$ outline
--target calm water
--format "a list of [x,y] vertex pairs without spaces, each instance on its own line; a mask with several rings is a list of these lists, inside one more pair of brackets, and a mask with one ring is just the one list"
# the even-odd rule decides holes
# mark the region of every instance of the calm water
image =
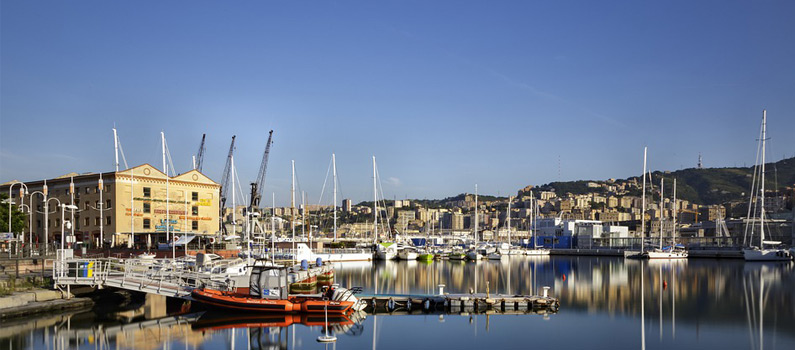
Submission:
[[79,348],[84,349],[246,349],[415,349],[446,348],[467,349],[552,348],[575,349],[594,348],[629,349],[795,349],[795,268],[793,264],[753,264],[732,260],[692,260],[677,262],[645,262],[615,258],[577,257],[516,257],[501,262],[485,261],[479,263],[446,261],[428,263],[410,262],[350,263],[337,266],[337,282],[344,286],[362,286],[366,293],[432,293],[441,282],[449,292],[485,291],[486,280],[491,292],[529,294],[549,285],[551,294],[561,299],[560,312],[548,315],[382,315],[333,321],[338,343],[329,345],[317,343],[315,339],[323,333],[322,320],[298,316],[256,317],[214,312],[148,319],[146,309],[98,315],[91,313],[66,314],[4,323],[0,329],[0,349],[34,348],[39,349]]

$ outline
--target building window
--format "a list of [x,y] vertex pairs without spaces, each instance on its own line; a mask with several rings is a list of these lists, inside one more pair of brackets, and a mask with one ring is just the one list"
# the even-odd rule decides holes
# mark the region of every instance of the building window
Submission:
[[107,200],[106,203],[106,207],[102,209],[106,209],[111,208],[111,200]]
[[147,187],[143,187],[143,197],[149,198],[150,196],[151,198],[151,188]]
[[105,189],[106,192],[110,192],[111,190],[111,185],[104,185]]
[[192,192],[192,201],[198,201],[199,199],[199,197],[198,192]]
[[95,220],[95,226],[100,226],[101,224],[101,219],[100,217],[96,217]]
[[199,228],[198,221],[193,220],[192,223],[192,230],[194,231],[198,231]]
[[149,203],[143,203],[143,212],[146,213],[150,213],[151,211],[151,207],[150,209],[151,204]]
[[57,219],[55,220],[56,226],[60,226],[60,219]]
[[84,210],[88,210],[90,207],[90,205],[88,201],[87,200],[84,204]]
[[106,219],[106,225],[111,225],[111,216],[107,216]]
[[198,215],[199,211],[198,206],[192,206],[192,215]]
[[90,190],[91,188],[92,187],[89,186],[85,187],[85,192],[86,194],[90,194]]
[[150,219],[143,219],[143,229],[150,229]]
[[85,226],[89,226],[90,224],[90,219],[86,217],[84,220],[84,224]]

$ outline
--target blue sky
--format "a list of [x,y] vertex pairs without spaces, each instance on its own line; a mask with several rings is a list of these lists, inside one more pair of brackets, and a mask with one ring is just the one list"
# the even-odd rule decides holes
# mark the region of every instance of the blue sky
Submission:
[[640,173],[643,146],[648,144],[651,169],[674,170],[695,165],[700,151],[707,167],[752,165],[762,108],[768,108],[771,160],[795,155],[795,2],[787,1],[564,1],[542,2],[518,1],[168,1],[2,1],[0,11],[0,182],[54,177],[67,172],[108,171],[113,169],[112,126],[116,124],[129,162],[160,164],[159,131],[165,131],[177,172],[187,171],[203,132],[208,134],[205,173],[218,180],[232,134],[238,137],[236,161],[241,181],[255,179],[269,129],[275,129],[266,187],[283,205],[289,193],[290,159],[296,159],[300,185],[313,203],[317,202],[332,152],[337,154],[342,195],[358,201],[371,198],[371,155],[376,155],[386,197],[439,198],[472,191],[477,182],[482,193],[507,194],[527,185],[560,180],[622,178]]

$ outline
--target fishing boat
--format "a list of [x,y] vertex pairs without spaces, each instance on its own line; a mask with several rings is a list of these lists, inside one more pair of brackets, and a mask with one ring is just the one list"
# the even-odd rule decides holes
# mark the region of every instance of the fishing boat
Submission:
[[[766,241],[765,238],[765,153],[766,127],[766,111],[764,109],[763,114],[761,130],[761,138],[759,142],[761,142],[761,168],[758,172],[761,180],[752,183],[759,187],[759,195],[756,196],[759,200],[758,210],[759,214],[758,220],[759,224],[759,246],[753,246],[743,250],[743,256],[746,261],[788,261],[793,259],[791,251],[778,247],[782,243],[777,241]],[[754,192],[757,188],[752,188],[751,195],[751,203],[749,203],[749,213],[755,198]],[[765,246],[777,246],[774,248],[766,248]],[[751,225],[755,226],[753,219]],[[753,227],[751,234],[753,237]]]

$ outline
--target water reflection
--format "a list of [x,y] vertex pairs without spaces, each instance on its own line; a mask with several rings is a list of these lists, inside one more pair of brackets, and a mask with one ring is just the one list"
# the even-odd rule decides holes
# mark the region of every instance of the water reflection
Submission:
[[[327,346],[349,349],[393,349],[410,347],[475,348],[525,348],[529,340],[538,348],[695,348],[795,349],[795,274],[792,263],[763,264],[731,260],[694,259],[675,261],[642,261],[617,258],[547,256],[543,257],[512,257],[498,261],[464,262],[459,261],[347,263],[337,265],[335,283],[345,286],[362,286],[365,293],[437,294],[441,283],[451,293],[485,292],[487,282],[492,293],[538,294],[544,286],[551,286],[550,294],[561,299],[561,311],[546,318],[533,315],[449,315],[427,314],[330,317],[330,331],[339,337],[338,343]],[[78,313],[4,322],[0,330],[0,349],[57,349],[66,348],[99,349],[211,348],[226,349],[319,349],[327,347],[314,341],[325,329],[323,318],[295,315],[241,315],[196,309],[186,310],[171,306],[169,315],[164,314],[165,307],[151,305],[112,314]]]

